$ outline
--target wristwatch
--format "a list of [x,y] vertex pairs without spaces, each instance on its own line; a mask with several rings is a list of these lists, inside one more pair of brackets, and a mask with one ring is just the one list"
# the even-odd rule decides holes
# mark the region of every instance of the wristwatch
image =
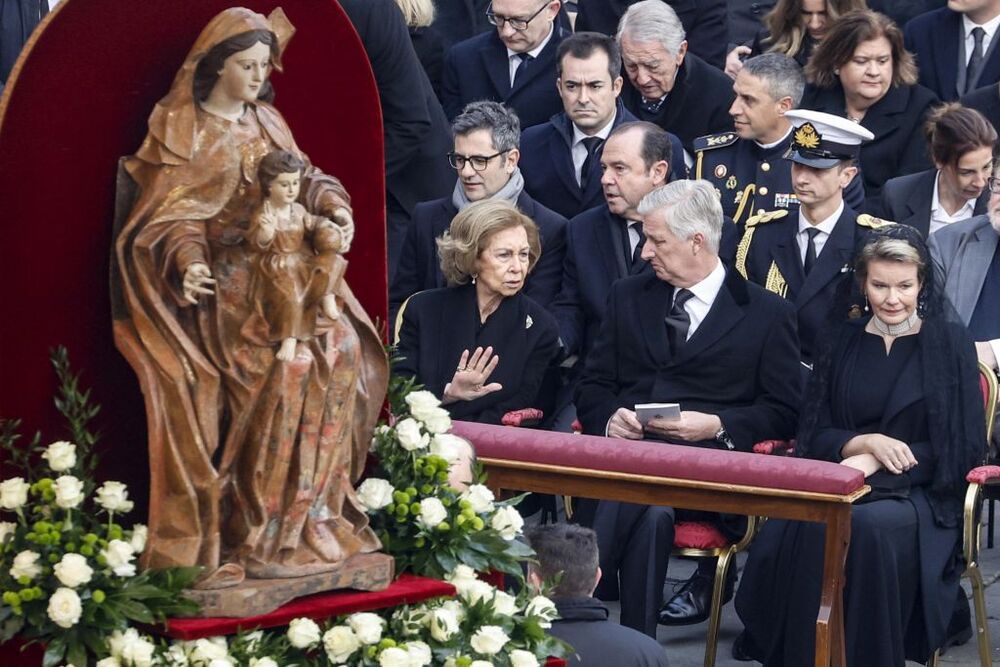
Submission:
[[728,450],[735,450],[735,444],[723,425],[719,425],[721,426],[715,434],[714,439],[719,443],[725,445]]

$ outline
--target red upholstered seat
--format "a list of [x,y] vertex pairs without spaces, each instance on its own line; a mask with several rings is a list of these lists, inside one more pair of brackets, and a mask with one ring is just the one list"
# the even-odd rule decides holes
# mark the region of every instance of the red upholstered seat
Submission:
[[677,522],[675,526],[674,547],[682,549],[720,549],[730,546],[731,541],[726,538],[716,526],[706,522]]
[[456,421],[452,432],[473,442],[478,457],[504,459],[574,468],[612,471],[651,476],[680,477],[690,480],[764,487],[778,487],[790,490],[847,495],[861,488],[864,483],[863,474],[856,469],[828,462],[794,458],[762,456],[752,453],[734,452],[642,441],[614,440],[605,437],[513,429],[490,425]]
[[504,426],[511,426],[516,427],[532,425],[538,423],[544,416],[544,412],[537,408],[525,408],[511,411],[504,414],[501,421]]
[[303,617],[320,620],[357,612],[389,608],[404,604],[412,604],[436,597],[455,595],[455,588],[445,581],[403,574],[385,590],[371,592],[344,590],[318,594],[297,599],[268,614],[242,618],[189,618],[169,620],[163,634],[174,639],[190,640],[207,637],[232,634],[244,630],[285,626],[293,619]]
[[973,469],[967,475],[967,483],[985,484],[1000,481],[1000,466],[996,465],[985,465]]

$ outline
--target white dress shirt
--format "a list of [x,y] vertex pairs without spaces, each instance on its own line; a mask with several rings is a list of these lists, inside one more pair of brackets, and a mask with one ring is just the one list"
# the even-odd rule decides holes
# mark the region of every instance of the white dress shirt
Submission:
[[804,212],[800,207],[798,232],[796,238],[800,251],[800,258],[804,265],[808,244],[808,235],[806,230],[812,228],[819,229],[819,233],[815,236],[814,243],[817,259],[818,259],[827,240],[835,227],[838,220],[844,210],[845,206],[843,200],[834,213],[830,217],[813,226],[806,217]]
[[969,218],[973,216],[975,207],[976,199],[968,199],[958,211],[953,215],[949,215],[940,202],[939,194],[940,180],[940,172],[938,172],[935,179],[935,184],[932,197],[929,234],[934,232],[952,223],[961,221]]
[[981,25],[976,24],[963,13],[962,21],[965,40],[965,47],[966,65],[972,57],[975,42],[972,33],[973,29],[977,27],[983,28],[984,32],[983,42],[982,46],[984,58],[985,58],[988,48],[1000,25],[1000,14],[985,23]]
[[[687,300],[684,306],[690,320],[686,340],[690,339],[707,315],[725,281],[726,272],[721,261],[717,261],[716,266],[704,279],[687,289],[692,293],[693,297]],[[674,290],[675,298],[679,290]]]
[[583,140],[592,136],[606,140],[613,126],[615,120],[617,116],[617,111],[615,116],[602,128],[592,135],[586,135],[573,123],[573,141],[571,149],[571,154],[575,172],[575,177],[578,184],[582,186],[581,177],[582,168],[587,156],[587,149],[583,142]]
[[[507,48],[509,67],[509,75],[511,86],[513,86],[516,72],[522,61],[519,53]],[[536,47],[526,53],[536,59],[539,54],[545,47],[553,35],[554,29],[554,23],[552,23],[548,34],[542,42]]]

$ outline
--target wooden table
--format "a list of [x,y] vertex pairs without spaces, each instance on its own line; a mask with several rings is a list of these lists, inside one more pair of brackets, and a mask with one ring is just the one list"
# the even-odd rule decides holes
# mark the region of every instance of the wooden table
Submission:
[[[656,505],[825,523],[826,535],[821,603],[816,623],[816,645],[815,666],[820,667],[844,667],[845,661],[842,597],[844,565],[850,538],[851,504],[870,490],[862,483],[852,492],[844,494],[823,493],[679,478],[608,470],[597,470],[502,457],[503,443],[490,440],[493,428],[456,422],[455,433],[471,440],[477,448],[478,458],[488,475],[488,484],[497,494],[507,489]],[[796,466],[813,463],[819,467],[835,464],[724,452],[717,454],[733,457],[758,456],[769,459],[768,465],[779,466],[785,461]],[[529,438],[539,431],[519,431]],[[566,435],[561,437],[570,439],[588,437]],[[543,439],[550,440],[555,434],[546,433]],[[544,458],[544,451],[532,458]],[[667,446],[674,450],[691,448]],[[508,436],[500,439],[510,442]]]

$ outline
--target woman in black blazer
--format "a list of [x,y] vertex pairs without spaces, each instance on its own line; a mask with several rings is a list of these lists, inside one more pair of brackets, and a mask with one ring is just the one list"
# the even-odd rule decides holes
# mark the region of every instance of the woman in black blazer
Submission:
[[543,376],[559,350],[558,328],[553,317],[530,298],[521,293],[526,277],[541,255],[537,226],[507,201],[488,199],[471,205],[456,216],[447,234],[437,241],[442,270],[450,286],[416,293],[403,305],[399,317],[397,353],[402,359],[393,367],[396,375],[412,377],[440,398],[454,419],[499,424],[506,412],[535,406]]
[[928,169],[931,165],[923,132],[923,123],[928,112],[937,99],[931,91],[916,84],[917,71],[912,55],[905,50],[901,30],[887,16],[869,11],[856,11],[844,15],[831,27],[823,41],[818,45],[805,69],[808,82],[800,107],[848,117],[870,130],[876,138],[861,147],[860,164],[866,196],[866,208],[877,205],[884,183],[891,178]]

